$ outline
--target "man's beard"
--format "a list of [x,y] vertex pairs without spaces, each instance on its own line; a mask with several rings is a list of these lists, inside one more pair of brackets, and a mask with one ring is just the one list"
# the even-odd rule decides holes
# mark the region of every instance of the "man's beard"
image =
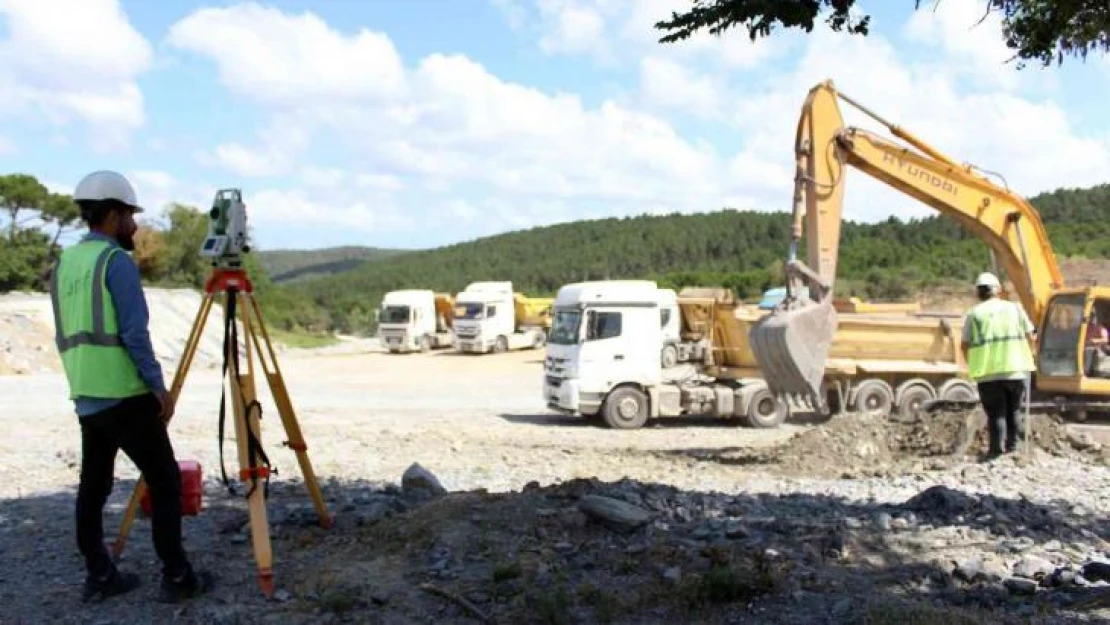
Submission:
[[134,239],[132,234],[120,234],[118,241],[120,247],[126,251],[133,251],[135,247]]

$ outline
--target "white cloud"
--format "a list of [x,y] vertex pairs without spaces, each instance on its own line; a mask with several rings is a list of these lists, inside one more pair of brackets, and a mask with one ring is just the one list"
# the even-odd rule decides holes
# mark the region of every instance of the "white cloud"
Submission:
[[554,54],[563,53],[567,54],[594,53],[607,58],[612,53],[606,42],[605,21],[601,14],[594,8],[573,2],[565,2],[561,0],[541,0],[541,10],[552,20],[552,29],[539,39],[539,47],[546,52]]
[[[793,147],[794,124],[807,90],[819,81],[832,77],[839,89],[889,121],[899,125],[959,162],[968,162],[1003,175],[1012,189],[1028,196],[1058,186],[1087,186],[1110,178],[1110,143],[1077,136],[1059,105],[1049,100],[1036,100],[1017,91],[1015,82],[1003,81],[981,86],[964,87],[958,79],[967,66],[960,46],[950,56],[919,64],[906,63],[891,44],[877,33],[865,38],[844,37],[820,28],[812,34],[792,73],[771,80],[769,89],[749,94],[737,105],[735,119],[745,138],[744,155],[752,164],[771,159],[788,168]],[[938,214],[933,210],[852,168],[845,197],[845,217],[872,221],[893,214],[904,218]],[[840,104],[847,123],[879,132],[884,137],[900,142],[878,123],[844,102]],[[784,207],[789,206],[792,181],[782,175],[778,193]],[[939,12],[953,3],[942,3]],[[942,15],[935,19],[956,20]]]
[[715,79],[707,75],[692,75],[680,64],[668,59],[649,56],[640,61],[640,82],[642,94],[648,103],[691,113],[699,117],[714,118],[719,115],[724,86],[719,78]]
[[263,177],[285,175],[292,173],[296,167],[299,154],[309,146],[309,137],[303,125],[295,115],[277,114],[272,117],[267,125],[260,128],[257,133],[258,141],[255,146],[249,146],[236,142],[231,142],[218,145],[210,152],[202,150],[199,155],[199,162],[204,165],[222,167],[237,175],[247,177]]
[[946,53],[945,61],[953,73],[965,74],[979,83],[1009,89],[1018,86],[1020,81],[1031,74],[1020,74],[1013,64],[1008,62],[1014,55],[1006,46],[1002,34],[1001,18],[997,11],[987,11],[987,3],[983,0],[964,0],[960,2],[942,2],[934,7],[923,2],[923,8],[914,12],[903,28],[903,33],[907,40],[916,44],[937,48]]
[[313,187],[334,187],[344,182],[347,178],[347,173],[341,169],[335,168],[327,168],[310,166],[302,169],[299,176],[304,183]]
[[[405,68],[385,34],[340,32],[306,12],[295,16],[251,5],[198,11],[171,28],[173,42],[213,61],[229,89],[261,100],[273,116],[259,131],[255,149],[235,140],[215,149],[206,161],[242,175],[296,177],[313,191],[269,189],[248,194],[259,211],[251,219],[274,227],[339,225],[360,233],[405,227],[444,216],[476,232],[606,215],[711,210],[724,206],[789,210],[793,177],[793,136],[799,110],[809,87],[830,76],[849,94],[952,156],[1001,172],[1018,191],[1029,194],[1060,185],[1087,185],[1110,177],[1110,148],[1107,143],[1078,137],[1058,104],[1028,96],[1024,80],[964,81],[970,73],[988,73],[990,65],[968,65],[975,41],[964,37],[943,2],[937,16],[913,16],[904,32],[935,42],[939,50],[925,61],[913,61],[877,32],[866,38],[829,33],[823,25],[801,40],[801,48],[741,90],[729,83],[727,66],[753,68],[787,49],[783,39],[752,45],[741,30],[717,40],[702,34],[675,48],[660,46],[649,24],[665,16],[677,0],[639,0],[622,14],[618,0],[540,3],[547,15],[587,6],[604,18],[601,41],[583,30],[576,41],[559,39],[562,51],[602,55],[607,41],[628,60],[635,50],[653,51],[638,58],[644,103],[729,120],[715,130],[721,149],[679,133],[667,118],[608,99],[591,108],[574,93],[557,93],[503,80],[464,55],[431,54]],[[846,195],[846,218],[872,220],[892,213],[905,217],[936,213],[853,170]],[[345,158],[330,168],[310,163],[308,147],[325,145]],[[371,86],[355,68],[373,62],[384,82]],[[846,121],[879,130],[875,123],[843,104]],[[523,5],[496,0],[523,21]],[[633,23],[647,23],[647,31],[631,31]],[[694,65],[694,58],[716,60]]]
[[404,70],[399,56],[388,36],[363,29],[349,36],[330,26],[313,13],[289,14],[253,3],[244,3],[229,7],[200,9],[173,25],[169,31],[168,42],[177,48],[205,55],[217,60],[221,79],[228,89],[238,94],[270,104],[290,106],[312,105],[316,101],[334,102],[399,96],[404,90]]
[[0,135],[0,156],[7,156],[14,155],[18,152],[18,148],[12,140],[3,135]]
[[217,187],[180,180],[171,173],[159,170],[136,169],[123,172],[135,189],[138,201],[145,209],[141,219],[146,222],[164,222],[163,213],[171,203],[179,203],[195,207],[203,211],[209,209]]
[[66,124],[76,119],[87,123],[91,138],[102,150],[121,145],[130,131],[145,124],[144,99],[135,79],[151,66],[152,48],[129,22],[116,0],[0,0],[0,12],[5,18],[9,37],[0,43],[0,116],[42,116],[56,124]]
[[673,11],[689,10],[690,0],[516,0],[491,0],[506,16],[516,30],[529,26],[538,34],[538,46],[547,54],[591,57],[604,65],[611,66],[624,62],[635,63],[648,54],[686,63],[699,63],[707,58],[717,66],[734,70],[754,68],[785,49],[782,40],[765,39],[752,43],[741,30],[730,31],[720,38],[702,34],[683,41],[664,45],[657,42],[665,33],[653,27],[657,22],[668,19]]
[[268,226],[279,226],[284,229],[299,227],[342,228],[354,233],[366,233],[409,228],[415,225],[415,221],[389,202],[384,200],[334,202],[311,197],[300,189],[287,190],[264,189],[243,198],[248,210],[248,218],[253,225]]

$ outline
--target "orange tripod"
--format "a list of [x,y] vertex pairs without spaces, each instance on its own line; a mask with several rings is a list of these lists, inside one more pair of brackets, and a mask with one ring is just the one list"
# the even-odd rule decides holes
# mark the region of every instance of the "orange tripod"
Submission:
[[[323,527],[329,528],[334,520],[329,514],[307,454],[307,447],[297,421],[262,318],[261,310],[254,296],[252,283],[242,268],[216,268],[207,281],[204,298],[195,320],[172,384],[170,393],[176,402],[200,340],[208,314],[218,292],[224,295],[229,328],[234,328],[236,308],[243,329],[247,367],[245,374],[239,370],[238,361],[239,349],[238,340],[227,340],[224,354],[230,388],[240,468],[239,479],[252,485],[248,492],[250,530],[253,552],[257,563],[259,583],[264,594],[269,598],[274,592],[271,545],[264,490],[260,482],[269,478],[270,467],[258,464],[258,456],[266,457],[257,444],[260,438],[259,409],[251,411],[250,406],[257,406],[254,377],[254,365],[250,347],[253,343],[289,440],[283,443],[295,451],[303,477]],[[122,551],[145,489],[145,482],[140,478],[129,500],[118,538],[112,548],[117,557]],[[250,315],[254,314],[269,356],[268,364]]]

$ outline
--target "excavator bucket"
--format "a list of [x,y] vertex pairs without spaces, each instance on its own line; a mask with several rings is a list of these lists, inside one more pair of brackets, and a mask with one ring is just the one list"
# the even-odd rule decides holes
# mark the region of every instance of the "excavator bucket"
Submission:
[[821,388],[828,355],[837,325],[837,313],[831,297],[826,296],[816,301],[796,297],[792,295],[783,300],[767,315],[755,323],[749,333],[749,343],[770,391],[776,395],[806,401],[816,409],[823,412],[827,410],[826,398]]

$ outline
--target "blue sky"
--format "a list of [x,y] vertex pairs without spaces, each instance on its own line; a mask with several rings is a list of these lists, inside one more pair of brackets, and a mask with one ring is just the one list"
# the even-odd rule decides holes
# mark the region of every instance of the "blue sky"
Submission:
[[[52,188],[68,192],[85,172],[107,167],[129,174],[153,219],[170,200],[206,207],[218,187],[243,188],[257,248],[310,248],[334,245],[429,247],[520,228],[584,218],[721,209],[787,210],[791,200],[793,126],[807,88],[824,78],[954,157],[1003,174],[1011,186],[1024,193],[1110,182],[1110,125],[1101,110],[1110,77],[1110,62],[1099,56],[1047,69],[1012,67],[995,21],[976,26],[980,2],[925,3],[915,14],[912,0],[861,3],[873,17],[873,34],[865,39],[827,33],[782,33],[753,45],[741,30],[669,46],[658,44],[651,25],[685,0],[287,0],[263,3],[123,0],[0,1],[0,170],[33,173]],[[854,171],[845,200],[845,217],[862,221],[931,215],[932,211]],[[880,131],[873,123],[845,111],[849,121]]]

